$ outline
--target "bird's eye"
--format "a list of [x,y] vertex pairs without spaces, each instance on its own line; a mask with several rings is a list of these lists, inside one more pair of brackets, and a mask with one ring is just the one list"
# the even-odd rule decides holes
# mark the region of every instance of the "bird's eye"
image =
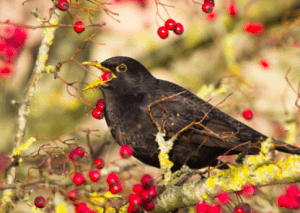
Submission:
[[118,66],[116,70],[119,72],[123,72],[127,71],[127,66],[124,64],[122,64]]

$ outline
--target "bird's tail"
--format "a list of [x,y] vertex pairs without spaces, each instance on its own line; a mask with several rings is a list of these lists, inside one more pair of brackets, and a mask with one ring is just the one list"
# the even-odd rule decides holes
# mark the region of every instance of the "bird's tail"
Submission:
[[281,152],[292,154],[299,154],[300,156],[300,148],[292,145],[290,145],[284,142],[280,141],[276,141],[275,144],[275,149]]

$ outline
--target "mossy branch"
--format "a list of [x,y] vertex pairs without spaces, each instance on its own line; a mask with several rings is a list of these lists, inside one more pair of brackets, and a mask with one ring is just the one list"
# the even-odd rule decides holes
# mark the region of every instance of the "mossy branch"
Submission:
[[[41,73],[46,69],[46,62],[48,58],[49,49],[52,44],[54,39],[54,35],[57,27],[52,27],[50,28],[43,28],[43,34],[41,44],[38,53],[36,63],[26,90],[19,108],[18,113],[17,132],[15,136],[14,144],[13,153],[20,147],[24,140],[25,130],[26,128],[27,118],[30,112],[30,106],[34,95],[36,91],[37,85],[38,85]],[[52,13],[48,23],[43,23],[46,25],[57,25],[59,22],[59,17],[60,11],[56,8]],[[13,184],[17,171],[17,167],[11,167],[8,173],[7,177],[6,184]],[[39,16],[37,16],[37,11],[32,11],[36,16],[39,22],[42,23],[42,22]],[[11,194],[11,190],[4,190],[4,196],[10,194]],[[1,204],[5,207],[5,202]],[[15,160],[18,158],[14,158],[11,160]]]
[[201,200],[211,201],[220,191],[235,192],[242,190],[243,186],[247,184],[258,186],[262,186],[278,184],[299,182],[300,178],[300,156],[293,155],[288,157],[286,160],[280,160],[276,162],[273,162],[272,150],[273,150],[273,141],[270,139],[262,143],[262,150],[259,155],[249,157],[244,165],[238,165],[232,168],[218,173],[204,180],[191,181],[180,187],[173,186],[166,189],[159,197],[156,201],[156,208],[151,212],[167,212],[176,209],[194,205]]

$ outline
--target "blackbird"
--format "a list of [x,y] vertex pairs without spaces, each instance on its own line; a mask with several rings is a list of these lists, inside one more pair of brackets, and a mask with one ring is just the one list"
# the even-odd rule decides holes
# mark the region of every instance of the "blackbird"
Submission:
[[[169,158],[175,165],[170,169],[173,171],[179,170],[184,164],[193,169],[197,169],[209,166],[216,166],[219,162],[217,157],[225,154],[230,155],[242,153],[247,154],[258,154],[260,150],[260,143],[268,138],[257,131],[233,118],[212,105],[196,96],[186,89],[173,83],[155,78],[142,64],[132,58],[119,56],[110,58],[100,63],[96,61],[91,61],[83,62],[83,64],[94,66],[105,72],[105,77],[89,85],[85,89],[99,87],[104,96],[105,104],[104,113],[107,124],[110,128],[112,135],[120,145],[124,144],[128,145],[133,149],[134,157],[146,164],[156,167],[160,167],[158,156],[159,152],[158,145],[155,139],[158,132],[158,125],[164,131],[166,140],[177,134],[177,138],[174,142],[172,150],[169,153]],[[294,154],[300,154],[300,149],[280,141],[275,141],[275,149],[279,151]]]

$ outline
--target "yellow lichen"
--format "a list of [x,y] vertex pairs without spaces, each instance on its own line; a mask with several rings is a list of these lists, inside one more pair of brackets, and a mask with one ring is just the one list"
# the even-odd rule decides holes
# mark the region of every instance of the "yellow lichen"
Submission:
[[35,143],[36,139],[37,138],[32,137],[30,138],[26,141],[26,142],[22,144],[13,151],[12,156],[22,155],[21,154],[21,153],[27,150],[28,150],[29,146],[30,148],[34,141]]

